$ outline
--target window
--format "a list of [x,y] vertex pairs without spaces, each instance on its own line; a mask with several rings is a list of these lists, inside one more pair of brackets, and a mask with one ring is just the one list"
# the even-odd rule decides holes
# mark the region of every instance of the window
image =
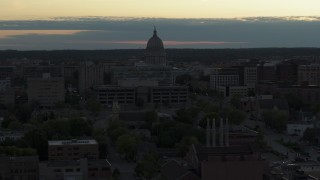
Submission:
[[73,169],[66,169],[65,172],[73,172]]

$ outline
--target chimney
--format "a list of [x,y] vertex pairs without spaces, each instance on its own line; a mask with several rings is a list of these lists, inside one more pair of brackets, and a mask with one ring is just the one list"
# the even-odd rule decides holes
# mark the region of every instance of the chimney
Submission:
[[222,148],[224,146],[223,141],[223,120],[224,119],[220,118],[220,130],[219,134],[220,142],[219,143]]
[[207,119],[206,134],[206,146],[209,147],[210,147],[210,132],[209,119]]
[[215,127],[216,129],[215,124],[215,119],[213,119],[212,122],[212,147],[216,147],[216,130]]
[[226,118],[226,123],[225,127],[226,125],[225,130],[225,146],[228,147],[229,147],[229,129],[228,118]]

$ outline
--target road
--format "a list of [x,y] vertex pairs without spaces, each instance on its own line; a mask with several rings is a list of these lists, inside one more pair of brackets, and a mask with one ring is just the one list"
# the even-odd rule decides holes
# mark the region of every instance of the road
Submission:
[[[299,137],[288,136],[288,135],[278,133],[271,130],[265,127],[264,123],[260,121],[255,121],[247,119],[243,124],[247,126],[253,128],[257,126],[258,126],[263,129],[265,139],[268,145],[274,150],[285,155],[289,155],[288,156],[287,160],[292,161],[296,158],[298,153],[287,147],[277,142],[277,140],[283,139],[286,143],[288,141],[293,142],[297,142],[299,141]],[[317,154],[314,149],[310,148],[304,150],[310,154],[311,158],[309,159],[316,160],[317,158]]]

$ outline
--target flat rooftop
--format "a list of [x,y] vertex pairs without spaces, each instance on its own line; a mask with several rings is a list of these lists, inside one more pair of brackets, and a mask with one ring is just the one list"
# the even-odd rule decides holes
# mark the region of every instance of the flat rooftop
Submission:
[[98,144],[96,140],[92,139],[86,140],[81,140],[74,139],[70,140],[62,140],[48,141],[48,145],[50,146],[61,145],[87,145]]

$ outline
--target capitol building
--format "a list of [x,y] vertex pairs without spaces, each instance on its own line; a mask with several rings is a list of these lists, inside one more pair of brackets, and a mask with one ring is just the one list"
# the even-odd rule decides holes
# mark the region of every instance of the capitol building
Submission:
[[175,79],[174,68],[167,66],[167,62],[165,50],[162,40],[158,36],[156,28],[154,28],[153,35],[148,41],[146,46],[145,55],[139,62],[133,65],[121,66],[116,67],[113,69],[112,80],[112,85],[98,85],[93,87],[94,90],[100,102],[109,107],[114,101],[116,99],[120,105],[123,104],[129,105],[130,104],[134,104],[138,101],[142,101],[146,104],[169,104],[173,105],[186,104],[188,99],[188,87],[175,85],[174,80]]

